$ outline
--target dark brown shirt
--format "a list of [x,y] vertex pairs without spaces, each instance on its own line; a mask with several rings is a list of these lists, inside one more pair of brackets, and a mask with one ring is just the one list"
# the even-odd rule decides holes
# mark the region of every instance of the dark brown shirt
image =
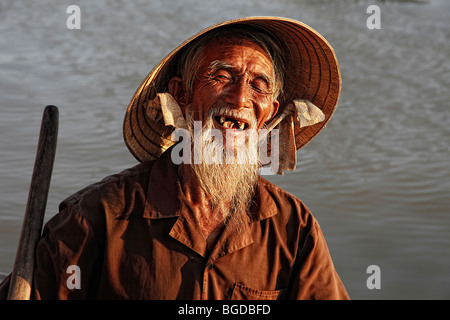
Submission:
[[[47,223],[37,250],[37,265],[34,276],[34,296],[39,299],[349,299],[347,293],[336,272],[320,227],[308,209],[300,200],[264,179],[260,178],[251,212],[251,221],[240,233],[226,227],[212,251],[207,250],[206,241],[181,190],[177,167],[171,161],[167,151],[159,161],[142,164],[90,186],[67,199],[60,205],[60,212]],[[74,275],[81,275],[78,279],[80,289],[74,288]],[[78,273],[67,267],[72,265],[79,266]]]

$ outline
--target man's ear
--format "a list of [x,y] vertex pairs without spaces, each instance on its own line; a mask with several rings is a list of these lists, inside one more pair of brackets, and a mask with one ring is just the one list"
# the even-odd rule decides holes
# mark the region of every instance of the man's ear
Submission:
[[186,95],[184,90],[183,81],[181,77],[175,76],[169,80],[168,87],[168,91],[174,98],[177,101],[180,106],[183,113],[184,115],[185,106],[186,108],[187,102]]
[[266,122],[270,122],[274,117],[277,113],[279,108],[279,104],[278,100],[275,99],[273,102],[273,107],[272,111],[270,115],[266,121]]

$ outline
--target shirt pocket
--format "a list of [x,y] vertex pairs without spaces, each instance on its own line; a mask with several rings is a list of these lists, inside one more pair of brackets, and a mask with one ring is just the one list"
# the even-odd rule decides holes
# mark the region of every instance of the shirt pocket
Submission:
[[230,300],[281,300],[286,298],[287,293],[287,289],[273,290],[264,290],[254,289],[246,286],[242,283],[235,283],[233,286],[232,291],[230,296]]

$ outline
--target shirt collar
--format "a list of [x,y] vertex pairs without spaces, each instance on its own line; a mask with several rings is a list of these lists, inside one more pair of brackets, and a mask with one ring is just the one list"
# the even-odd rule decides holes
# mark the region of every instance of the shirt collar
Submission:
[[180,215],[180,189],[178,175],[178,167],[172,161],[170,156],[171,150],[170,148],[168,151],[164,152],[158,160],[156,160],[151,169],[148,184],[147,199],[143,214],[144,218],[151,218],[153,219],[175,217]]

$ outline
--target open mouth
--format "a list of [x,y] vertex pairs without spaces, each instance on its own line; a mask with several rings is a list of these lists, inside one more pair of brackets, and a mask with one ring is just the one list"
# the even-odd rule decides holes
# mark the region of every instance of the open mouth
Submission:
[[247,130],[249,128],[249,124],[245,121],[241,119],[237,119],[225,116],[216,116],[214,119],[219,125],[226,129],[232,129],[236,130],[241,131]]

